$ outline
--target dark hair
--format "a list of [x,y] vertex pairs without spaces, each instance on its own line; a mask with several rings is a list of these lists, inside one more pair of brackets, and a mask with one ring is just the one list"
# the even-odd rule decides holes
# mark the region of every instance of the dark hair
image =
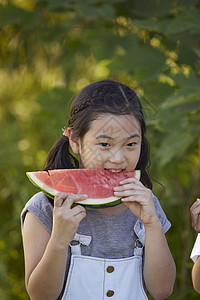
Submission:
[[[140,122],[142,138],[141,148],[141,152],[139,160],[135,169],[141,170],[141,180],[144,185],[151,189],[152,189],[152,183],[148,173],[148,167],[150,166],[149,149],[149,145],[145,135],[146,131],[146,128],[141,104],[135,92],[129,87],[121,83],[110,80],[102,80],[91,84],[82,89],[72,102],[68,123],[68,127],[70,127],[76,137],[83,138],[90,128],[91,123],[101,114],[108,113],[118,115],[132,115]],[[70,153],[69,146],[69,141],[66,136],[62,136],[54,145],[51,149],[46,160],[44,170],[54,169],[79,168],[79,161]]]

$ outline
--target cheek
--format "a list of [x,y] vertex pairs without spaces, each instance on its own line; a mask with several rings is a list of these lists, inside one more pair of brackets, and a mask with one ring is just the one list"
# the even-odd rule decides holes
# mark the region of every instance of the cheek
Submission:
[[136,161],[137,161],[136,164],[137,165],[140,160],[143,160],[143,158],[141,154],[141,149],[142,148],[138,149]]
[[130,154],[129,157],[129,163],[132,167],[132,169],[136,167],[140,158],[140,152],[141,154],[140,148],[140,146],[135,152]]
[[95,148],[90,146],[91,147],[87,146],[89,147],[84,147],[81,152],[80,155],[81,160],[84,167],[87,168],[93,169],[96,168],[103,168],[103,165],[105,161],[105,155],[99,151]]
[[136,153],[133,159],[134,160],[135,168],[138,163],[140,158],[140,152]]

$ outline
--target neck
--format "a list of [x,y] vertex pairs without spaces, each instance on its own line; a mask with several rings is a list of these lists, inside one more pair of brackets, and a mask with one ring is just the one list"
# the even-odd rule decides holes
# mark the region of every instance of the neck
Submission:
[[127,206],[122,203],[116,206],[106,208],[102,209],[98,209],[99,212],[110,215],[119,215],[125,211],[127,210]]

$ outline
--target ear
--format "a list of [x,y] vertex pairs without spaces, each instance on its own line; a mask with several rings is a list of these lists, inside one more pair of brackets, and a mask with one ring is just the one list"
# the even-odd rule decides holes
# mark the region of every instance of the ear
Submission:
[[80,152],[80,147],[81,143],[80,142],[80,138],[76,138],[73,133],[71,129],[69,127],[68,129],[68,135],[69,141],[71,148],[74,153],[75,154],[79,154]]

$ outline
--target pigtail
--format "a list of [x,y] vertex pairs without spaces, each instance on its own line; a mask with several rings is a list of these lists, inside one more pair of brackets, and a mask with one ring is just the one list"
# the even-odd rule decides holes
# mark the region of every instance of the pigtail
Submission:
[[77,159],[70,153],[69,148],[69,141],[68,137],[64,136],[62,136],[52,147],[49,152],[43,168],[44,171],[55,169],[70,169],[79,168],[79,163]]

